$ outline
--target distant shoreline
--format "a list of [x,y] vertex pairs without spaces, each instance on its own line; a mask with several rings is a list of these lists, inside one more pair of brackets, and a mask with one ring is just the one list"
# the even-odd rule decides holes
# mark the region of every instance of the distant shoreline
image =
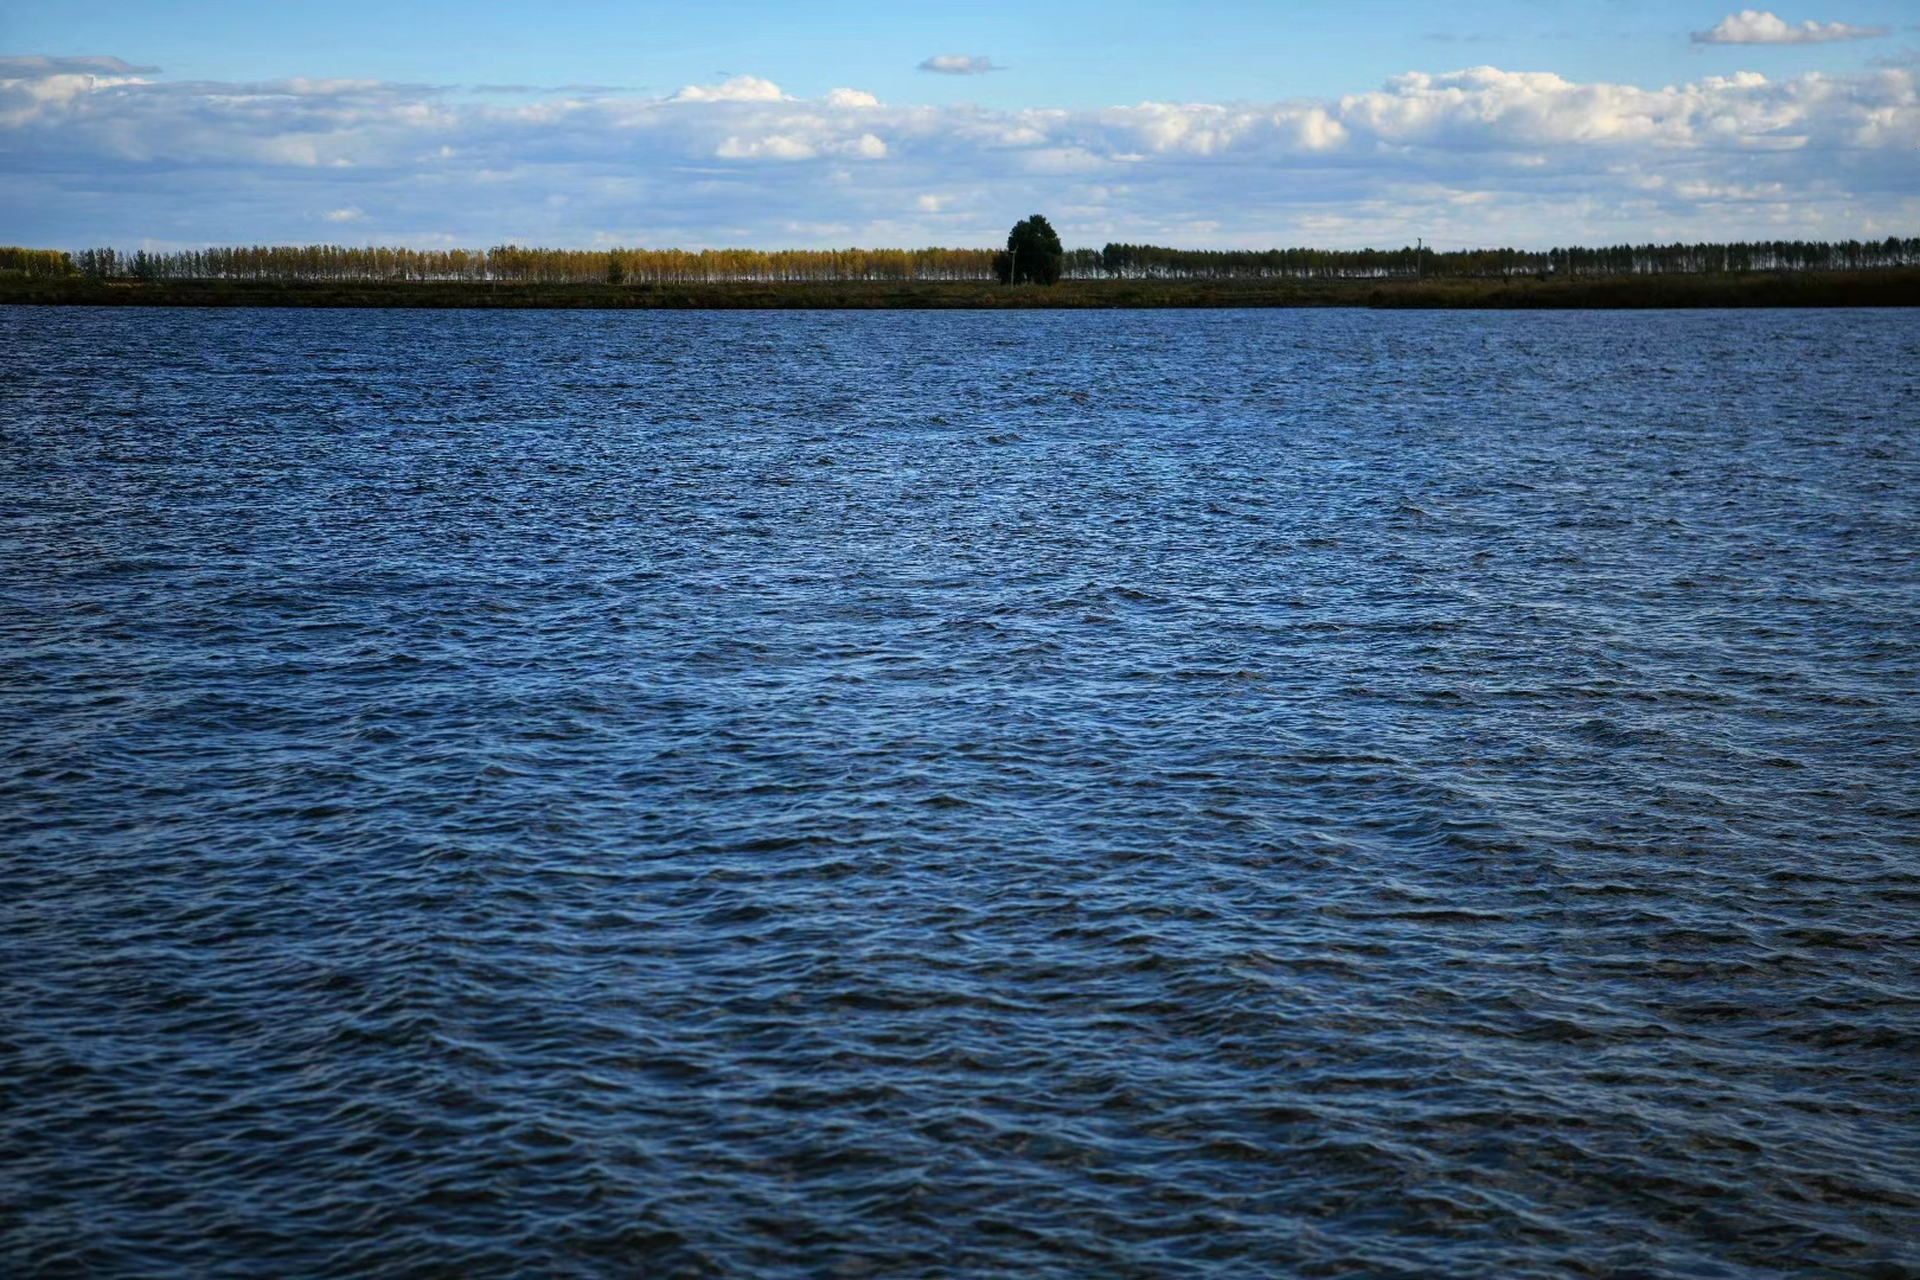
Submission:
[[337,281],[133,280],[0,278],[0,305],[489,309],[863,310],[1364,307],[1387,309],[1640,309],[1782,307],[1907,307],[1920,305],[1920,268],[1899,267],[1868,270],[1595,276],[1570,279],[1315,280],[1283,279],[1071,279],[1050,287],[1000,285],[990,281],[867,281],[764,283],[607,284],[450,281]]

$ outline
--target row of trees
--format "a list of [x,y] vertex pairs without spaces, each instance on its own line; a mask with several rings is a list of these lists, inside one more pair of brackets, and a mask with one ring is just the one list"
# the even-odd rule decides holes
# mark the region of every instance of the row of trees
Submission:
[[82,275],[100,278],[310,281],[419,280],[579,283],[809,282],[864,280],[978,280],[991,278],[993,251],[982,249],[709,250],[561,250],[505,245],[481,251],[315,245],[234,247],[159,253],[91,249],[74,256],[72,269]]
[[1255,251],[1182,250],[1148,245],[1109,244],[1097,254],[1098,266],[1090,271],[1070,261],[1067,273],[1142,278],[1494,278],[1524,275],[1585,276],[1727,273],[1766,271],[1851,270],[1920,265],[1920,239],[1889,238],[1883,241],[1808,242],[1802,241],[1624,245],[1600,248],[1555,248],[1544,251],[1489,249],[1443,252],[1422,248],[1344,251],[1298,249]]
[[57,278],[72,275],[75,269],[70,255],[58,251],[11,247],[0,247],[0,276],[22,276],[30,278]]
[[613,250],[607,256],[605,278],[611,282],[692,282],[715,281],[796,282],[863,280],[980,280],[991,273],[992,250],[927,248],[909,250],[873,249],[759,251],[736,249],[690,252],[675,250]]
[[555,250],[506,245],[482,250],[329,246],[226,247],[161,253],[90,249],[73,255],[47,250],[0,248],[0,276],[297,281],[425,280],[560,283],[651,283],[1008,280],[1124,278],[1216,279],[1257,278],[1494,278],[1527,275],[1570,277],[1727,272],[1853,270],[1920,265],[1920,238],[1862,242],[1757,242],[1442,252],[1427,249],[1218,251],[1111,243],[1101,249],[1065,250],[1039,215],[1020,223],[1006,250],[975,249],[713,250]]

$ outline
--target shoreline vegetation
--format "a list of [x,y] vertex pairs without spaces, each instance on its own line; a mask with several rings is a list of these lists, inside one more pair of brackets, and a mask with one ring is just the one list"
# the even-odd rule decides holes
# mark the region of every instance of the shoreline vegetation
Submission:
[[1383,309],[1617,309],[1782,307],[1900,307],[1920,305],[1920,267],[1870,271],[1681,276],[1624,276],[1561,280],[1275,281],[1199,279],[1064,280],[1054,287],[963,281],[703,282],[621,285],[561,282],[372,280],[298,281],[29,279],[0,277],[0,305],[478,309],[1024,309],[1364,307]]
[[482,251],[310,246],[217,248],[166,253],[0,248],[0,304],[103,306],[652,309],[968,309],[1226,307],[1346,307],[1499,309],[1920,306],[1920,239],[1881,242],[1792,242],[1441,252],[1429,249],[1217,251],[1120,244],[1061,252],[1059,283],[1001,283],[1006,255],[984,249],[781,251],[549,250],[504,246]]

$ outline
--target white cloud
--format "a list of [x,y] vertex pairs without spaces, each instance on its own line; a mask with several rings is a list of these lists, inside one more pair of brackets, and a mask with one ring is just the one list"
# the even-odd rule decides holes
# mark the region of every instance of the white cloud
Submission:
[[101,90],[121,85],[144,83],[141,77],[157,68],[132,66],[115,57],[64,57],[16,56],[0,58],[0,129],[28,122],[42,114],[42,108],[58,107]]
[[723,140],[713,154],[718,158],[732,160],[760,160],[799,161],[829,155],[868,160],[884,159],[889,152],[885,141],[869,132],[851,138],[836,136],[835,131],[822,120],[801,117],[788,122],[797,127],[794,131],[767,135],[757,139],[745,140],[737,136],[730,136]]
[[361,209],[349,206],[331,210],[323,215],[324,219],[331,223],[351,223],[365,220],[366,215]]
[[1710,29],[1691,33],[1692,42],[1704,44],[1775,45],[1812,44],[1883,37],[1889,33],[1886,27],[1860,27],[1838,22],[1823,23],[1807,20],[1793,26],[1771,12],[1748,9],[1728,15]]
[[731,77],[719,85],[710,86],[688,85],[672,96],[671,101],[697,103],[724,102],[756,102],[779,101],[784,97],[777,85],[770,81],[746,75]]
[[979,75],[1002,69],[998,67],[987,56],[973,56],[942,54],[929,57],[918,64],[918,69],[925,72],[948,75]]
[[661,97],[615,95],[476,102],[433,89],[365,81],[205,84],[108,77],[15,61],[0,80],[0,240],[77,248],[90,244],[291,241],[310,235],[316,209],[368,240],[432,243],[794,244],[816,235],[844,244],[998,243],[1012,219],[1041,208],[1078,244],[1120,239],[1227,245],[1402,243],[1417,234],[1445,243],[1549,243],[1742,236],[1844,237],[1920,227],[1912,157],[1920,145],[1920,73],[1905,68],[1771,80],[1750,72],[1653,89],[1485,67],[1399,76],[1377,89],[1333,99],[1230,104],[1160,102],[1077,110],[888,105],[854,89],[798,100],[751,76]]
[[788,135],[775,134],[753,141],[743,141],[737,137],[727,137],[715,151],[715,155],[724,159],[753,159],[766,158],[789,161],[810,159],[819,154],[817,149],[803,139]]

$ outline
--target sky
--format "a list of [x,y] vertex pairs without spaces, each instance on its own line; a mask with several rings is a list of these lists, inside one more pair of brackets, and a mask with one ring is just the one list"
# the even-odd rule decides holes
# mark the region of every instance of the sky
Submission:
[[240,243],[750,247],[990,245],[1026,213],[1045,212],[1070,246],[1122,240],[1197,247],[1550,245],[1712,239],[1875,238],[1920,235],[1920,13],[1910,0],[1810,0],[1815,7],[1766,9],[1644,0],[1486,0],[1470,5],[1354,0],[1337,3],[873,3],[869,0],[519,3],[495,1],[9,0],[0,5],[0,244],[171,248]]

